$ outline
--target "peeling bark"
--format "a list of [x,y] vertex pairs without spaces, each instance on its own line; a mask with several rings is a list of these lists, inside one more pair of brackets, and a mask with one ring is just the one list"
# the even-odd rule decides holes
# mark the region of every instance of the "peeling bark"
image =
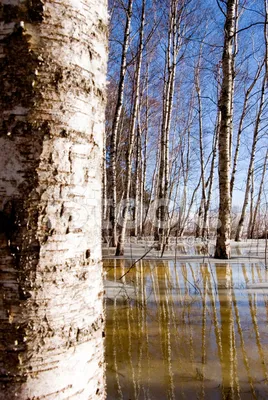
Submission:
[[106,30],[107,20],[105,0],[97,2],[79,0],[59,2],[45,0],[25,1],[13,0],[0,6],[0,190],[0,399],[11,400],[17,399],[28,400],[49,398],[58,400],[70,398],[82,400],[105,398],[103,347],[103,326],[101,244],[101,192],[106,70]]

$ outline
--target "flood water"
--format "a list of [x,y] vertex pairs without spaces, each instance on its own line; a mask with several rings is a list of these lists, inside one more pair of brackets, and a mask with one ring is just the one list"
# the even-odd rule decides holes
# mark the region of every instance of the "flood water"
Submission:
[[213,260],[201,264],[199,259],[195,263],[152,260],[139,261],[132,269],[130,260],[105,260],[104,265],[106,273],[106,350],[107,372],[107,399],[141,400],[194,399],[268,399],[268,272],[262,264],[248,263],[214,264]]

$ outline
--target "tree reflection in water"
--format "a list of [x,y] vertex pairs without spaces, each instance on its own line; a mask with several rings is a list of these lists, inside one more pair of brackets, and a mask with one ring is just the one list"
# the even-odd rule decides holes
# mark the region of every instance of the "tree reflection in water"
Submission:
[[130,262],[125,260],[106,260],[106,347],[108,399],[146,400],[169,399],[249,399],[268,398],[267,384],[268,380],[267,368],[268,356],[266,345],[268,341],[267,322],[267,272],[258,265],[220,264],[216,265],[205,263],[198,264],[180,263],[175,264],[171,261],[142,261],[120,280],[125,271],[130,267]]

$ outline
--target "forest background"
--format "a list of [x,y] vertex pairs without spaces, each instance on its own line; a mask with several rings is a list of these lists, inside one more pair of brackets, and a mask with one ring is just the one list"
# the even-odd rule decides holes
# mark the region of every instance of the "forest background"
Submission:
[[[222,59],[226,27],[227,2],[220,0],[201,1],[197,0],[110,0],[109,5],[111,21],[109,43],[110,48],[108,70],[108,105],[106,115],[106,127],[104,193],[104,238],[117,248],[117,254],[122,254],[126,235],[154,235],[156,240],[164,229],[166,237],[173,233],[180,237],[186,233],[205,238],[214,234],[217,228],[219,200],[218,161],[218,145],[220,126],[219,102],[223,78]],[[232,116],[230,136],[230,172],[231,234],[238,241],[245,235],[250,238],[262,236],[266,228],[267,206],[267,179],[266,175],[267,151],[267,0],[246,0],[235,2],[235,29],[232,41]]]

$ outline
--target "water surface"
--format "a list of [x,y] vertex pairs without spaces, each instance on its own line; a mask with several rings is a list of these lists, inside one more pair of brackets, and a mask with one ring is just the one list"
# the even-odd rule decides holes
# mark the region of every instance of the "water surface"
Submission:
[[268,399],[268,393],[268,273],[262,265],[254,263],[242,264],[215,264],[211,262],[196,263],[152,260],[142,260],[131,269],[131,260],[105,260],[104,264],[106,273],[106,347],[108,399],[144,400],[188,399]]

